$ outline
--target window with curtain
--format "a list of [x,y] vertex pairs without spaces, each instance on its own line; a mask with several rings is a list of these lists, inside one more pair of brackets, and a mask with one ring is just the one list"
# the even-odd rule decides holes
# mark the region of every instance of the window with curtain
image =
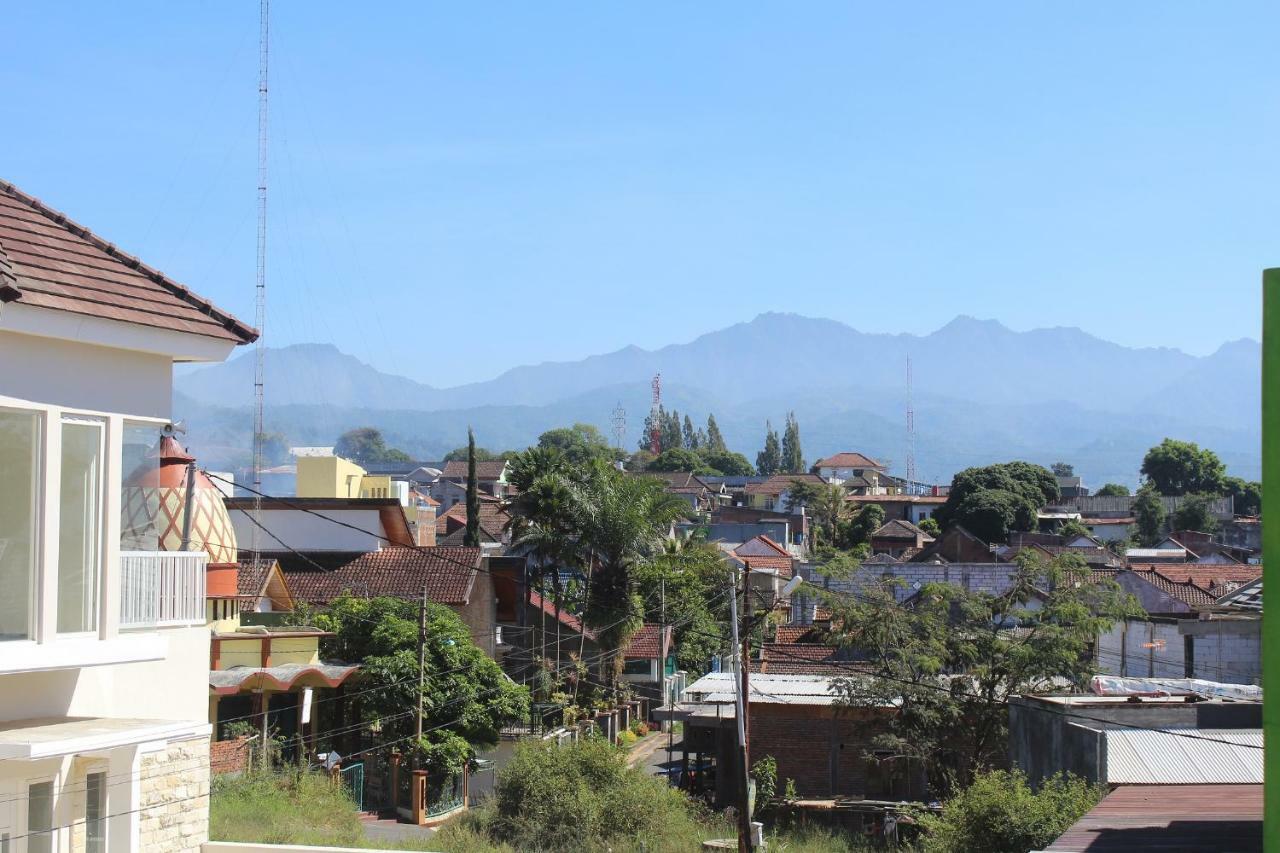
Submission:
[[61,634],[96,631],[99,587],[102,559],[102,463],[104,452],[104,424],[98,420],[64,419],[61,429],[62,434],[59,523],[57,631]]
[[38,413],[0,409],[0,470],[3,474],[4,487],[0,489],[0,591],[0,641],[32,639],[37,557],[36,550],[39,489],[39,453],[40,417]]

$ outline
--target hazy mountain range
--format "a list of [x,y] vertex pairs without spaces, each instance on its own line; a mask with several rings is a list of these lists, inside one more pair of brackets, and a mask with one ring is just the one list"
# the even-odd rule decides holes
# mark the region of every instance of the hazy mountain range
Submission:
[[[1194,440],[1219,452],[1233,473],[1257,479],[1260,466],[1260,344],[1247,339],[1227,343],[1210,356],[1196,357],[1172,348],[1128,348],[1062,326],[1017,333],[994,321],[960,317],[928,335],[868,333],[835,321],[788,314],[766,314],[686,342],[650,351],[634,346],[572,362],[552,362],[515,367],[489,381],[439,388],[378,370],[328,344],[297,345],[266,351],[267,427],[286,433],[292,444],[330,444],[347,427],[380,426],[391,443],[427,460],[463,443],[467,424],[474,426],[480,444],[495,450],[525,446],[546,428],[584,420],[611,436],[611,412],[620,402],[627,412],[626,449],[635,448],[650,401],[649,379],[661,372],[664,404],[703,421],[713,411],[729,444],[753,459],[762,442],[766,418],[779,425],[788,409],[797,412],[807,459],[849,448],[883,459],[900,471],[905,458],[906,361],[912,364],[918,474],[943,481],[964,466],[1018,457],[1040,462],[1070,461],[1091,485],[1112,479],[1133,484],[1143,452],[1166,435]],[[208,464],[231,464],[243,458],[252,425],[253,357],[247,350],[226,363],[179,375],[174,410],[189,422],[191,442]]]

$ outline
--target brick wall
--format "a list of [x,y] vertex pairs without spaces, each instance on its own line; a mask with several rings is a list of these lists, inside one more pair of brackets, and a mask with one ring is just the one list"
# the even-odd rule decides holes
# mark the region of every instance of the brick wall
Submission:
[[140,769],[139,836],[139,849],[148,853],[200,853],[202,846],[209,839],[209,742],[205,737],[170,744],[167,749],[143,756]]
[[210,769],[213,774],[219,774],[243,771],[247,766],[249,750],[248,744],[249,740],[248,736],[228,740],[212,742],[210,749]]
[[827,797],[838,795],[894,798],[908,796],[913,788],[903,773],[882,768],[867,757],[872,738],[887,731],[888,719],[879,711],[825,706],[798,706],[752,703],[750,726],[750,747],[752,763],[769,754],[776,760],[779,792],[783,790],[788,779],[794,780],[797,793],[803,797]]

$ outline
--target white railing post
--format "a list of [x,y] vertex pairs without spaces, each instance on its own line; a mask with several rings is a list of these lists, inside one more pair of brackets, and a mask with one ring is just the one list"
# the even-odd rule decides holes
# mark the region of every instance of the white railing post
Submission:
[[206,565],[208,556],[203,552],[122,552],[120,556],[120,628],[134,630],[170,626],[199,625],[205,622]]

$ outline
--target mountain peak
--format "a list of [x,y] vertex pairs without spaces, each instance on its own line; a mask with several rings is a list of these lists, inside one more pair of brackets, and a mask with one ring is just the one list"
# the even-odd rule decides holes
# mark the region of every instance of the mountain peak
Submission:
[[944,334],[948,335],[961,334],[966,335],[983,334],[1008,333],[1012,331],[997,320],[991,319],[982,319],[966,314],[962,314],[957,316],[934,333],[936,335]]

